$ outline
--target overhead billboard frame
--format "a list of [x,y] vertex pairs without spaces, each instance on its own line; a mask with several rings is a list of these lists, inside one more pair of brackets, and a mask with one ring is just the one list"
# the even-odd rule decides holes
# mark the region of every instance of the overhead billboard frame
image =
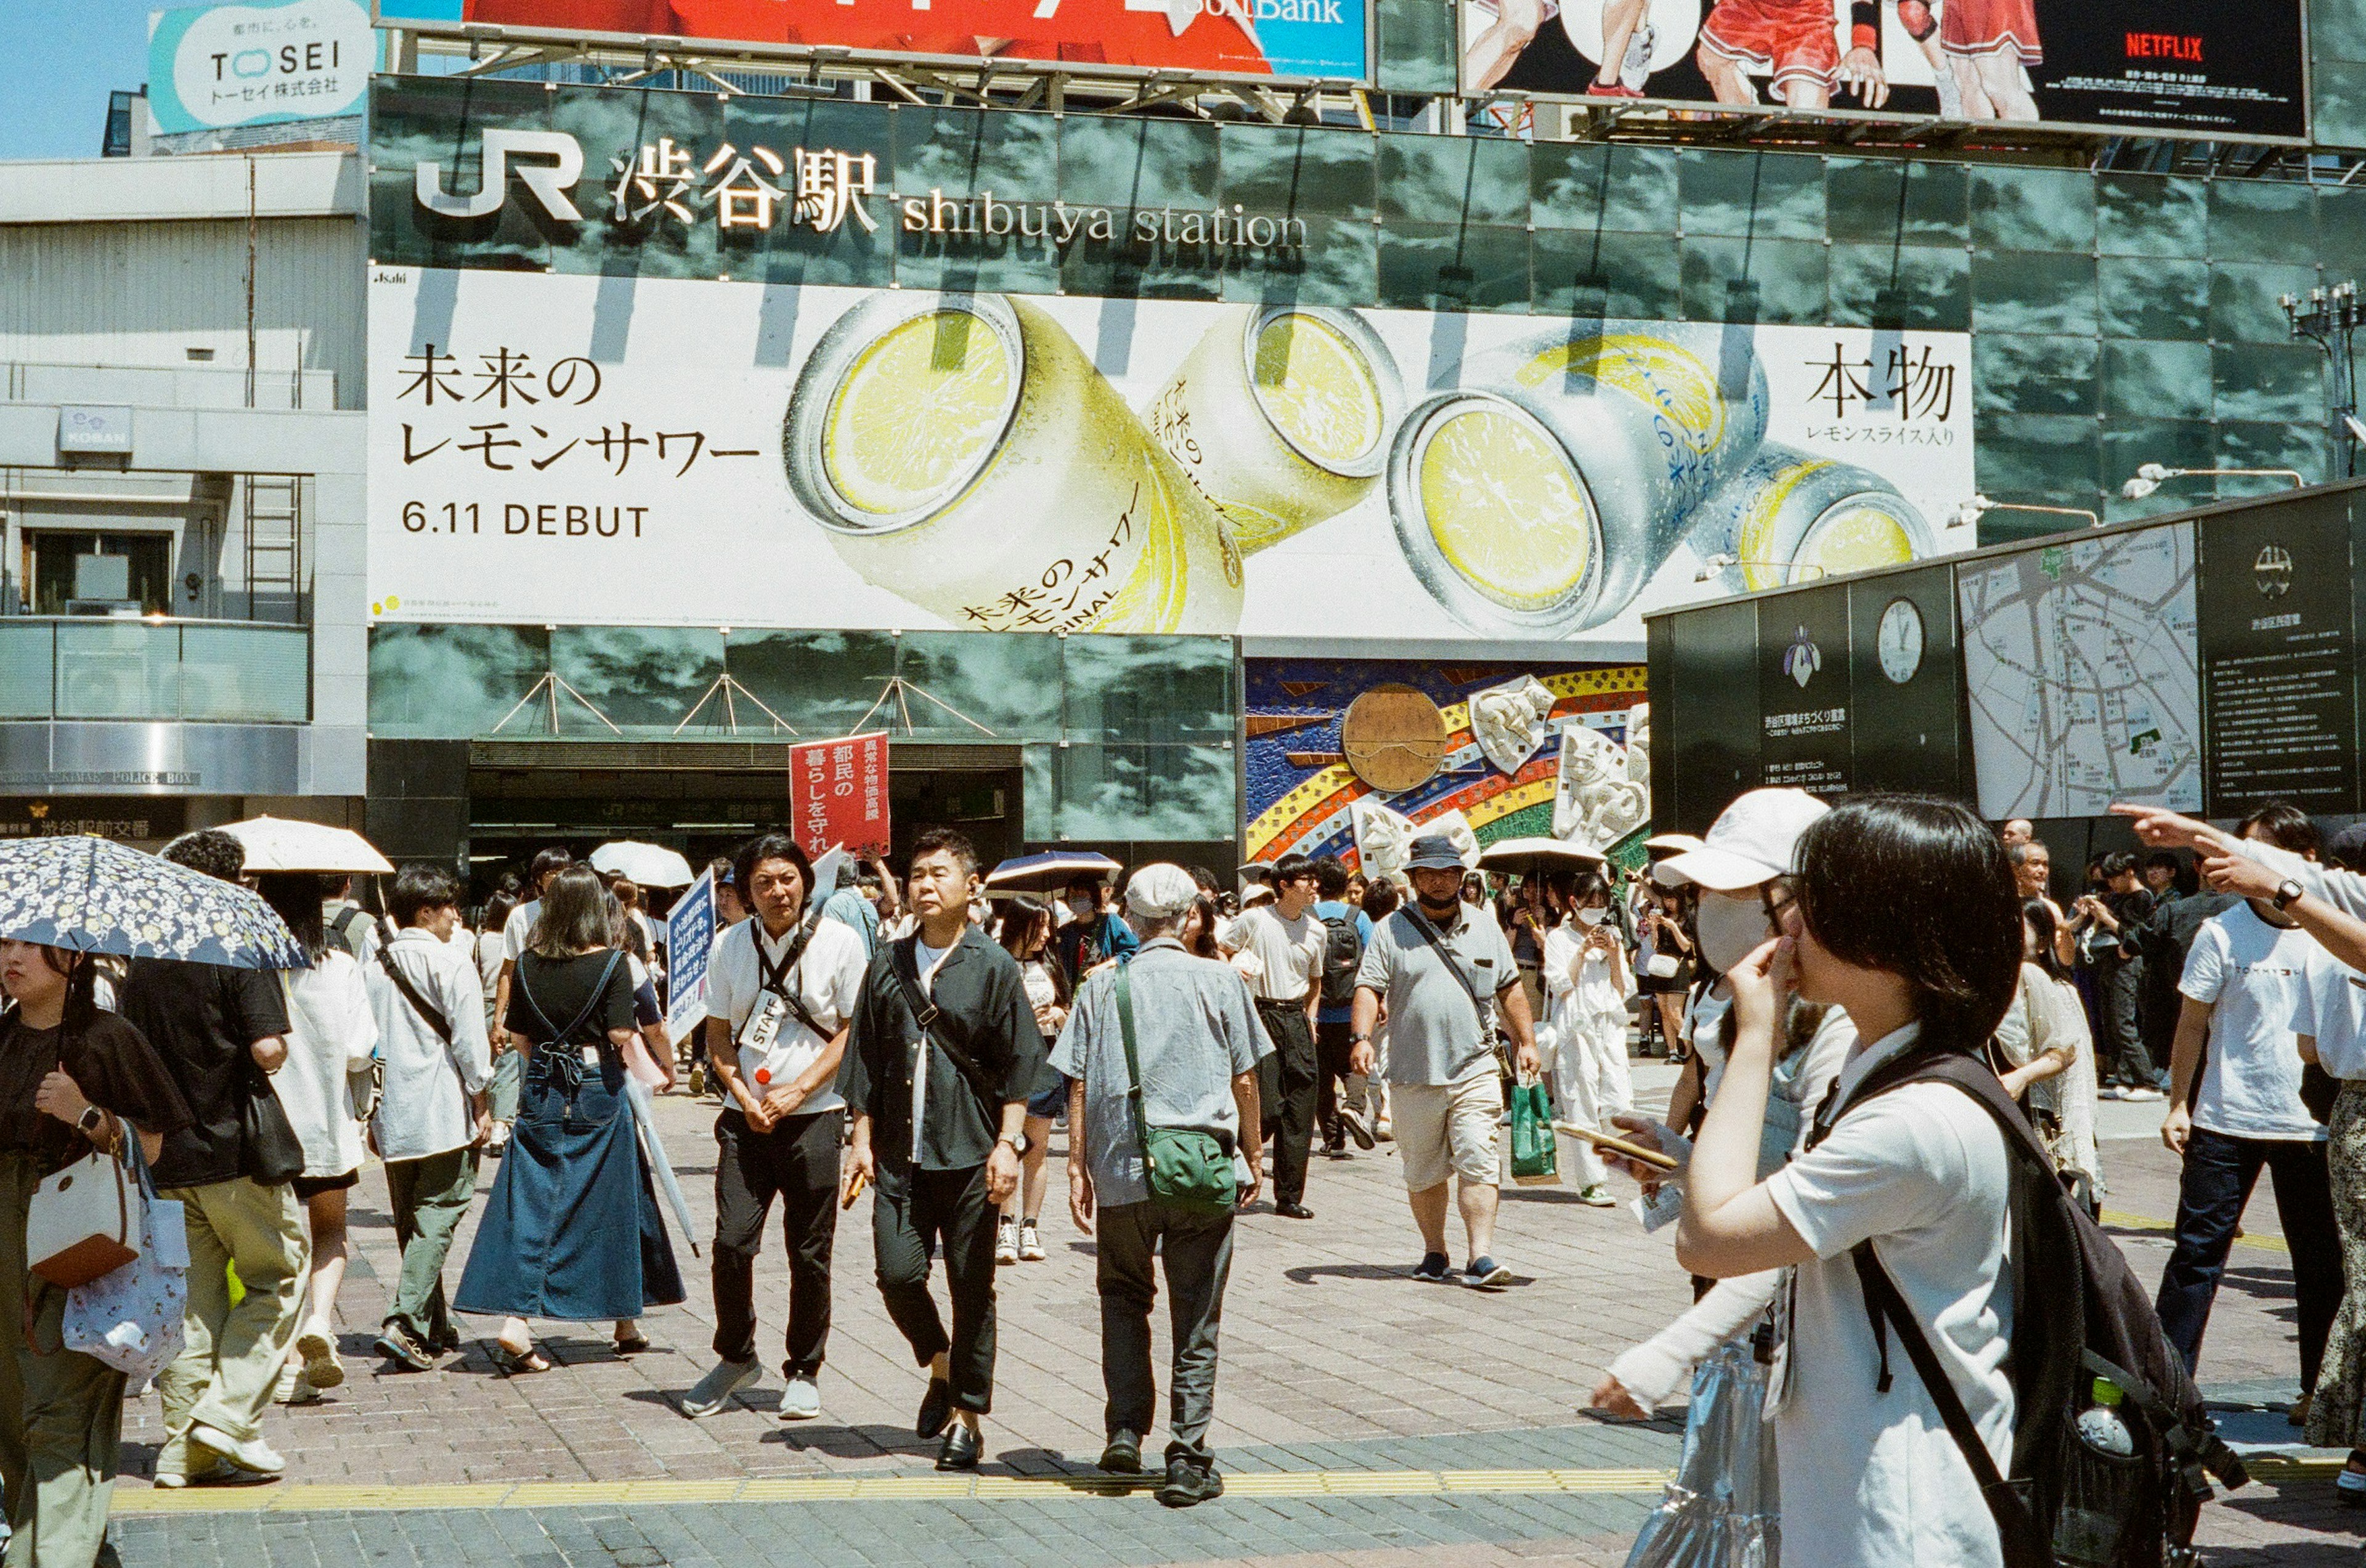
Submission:
[[[1944,25],[1945,0],[1572,0],[1544,9],[1542,24],[1515,49],[1521,28],[1505,28],[1498,0],[1454,0],[1457,18],[1457,85],[1462,96],[1575,105],[1595,111],[1672,110],[1791,123],[1936,127],[1988,133],[2020,131],[2307,146],[2312,113],[2305,0],[2274,0],[2272,27],[2263,28],[2260,8],[2225,6],[2211,31],[2149,31],[2113,17],[2151,8],[2158,0],[1957,0],[1975,17],[1996,18],[1994,48],[1958,54]],[[2028,59],[1999,92],[2017,92],[2039,113],[1982,116],[1920,107],[1920,99],[1939,92],[1935,73],[1948,62],[2045,53],[2045,39],[2065,37],[2073,69],[2059,80],[2041,81],[2031,73],[2044,59]],[[2043,98],[2094,105],[2141,95],[2194,104],[2246,102],[2269,107],[2209,124],[2197,106],[2182,124],[2168,107],[2115,118],[2097,112],[2046,113]],[[2258,81],[2212,81],[2204,71],[2227,52],[2210,44],[2238,36],[2237,69],[2263,78],[2275,64],[2289,73],[2280,94],[2241,98]],[[1775,25],[1782,13],[1828,6],[1832,17],[1829,50],[1820,36],[1811,50]],[[1784,102],[1776,85],[1786,76],[1821,76],[1826,102],[1811,107]],[[1601,91],[1606,38],[1631,23],[1624,65],[1608,92]],[[1871,96],[1854,57],[1864,45],[1881,64],[1881,96],[1873,107],[1843,106]],[[2124,61],[2146,62],[2112,77],[2098,70],[2107,35],[2118,35]],[[1746,23],[1720,51],[1710,29],[1729,4]],[[1715,73],[1746,85],[1752,98],[1719,97]],[[2008,16],[2017,16],[2041,36],[2017,47]],[[1913,110],[1882,107],[1901,86],[1916,93]],[[1919,39],[1906,26],[1910,12],[1925,24]],[[2258,122],[2271,114],[2287,122],[2279,129]]]
[[[1018,17],[1106,13],[1118,29],[1140,35],[1148,17],[1167,29],[1177,47],[1157,51],[1155,28],[1128,46],[1171,58],[1113,61],[1076,55],[992,54],[855,41],[771,39],[715,34],[632,30],[565,21],[508,18],[589,11],[614,14],[648,0],[368,0],[376,24],[425,41],[569,51],[697,65],[803,67],[812,72],[914,71],[954,74],[982,94],[992,77],[1118,83],[1142,89],[1189,83],[1219,88],[1348,91],[1372,84],[1373,0],[1236,0],[1240,7],[1290,17],[1283,26],[1335,25],[1343,34],[1333,58],[1283,52],[1269,69],[1233,68],[1222,47],[1180,46],[1182,36],[1216,12],[1203,0],[1056,0],[1048,7],[1039,0],[941,0],[919,15],[942,18],[947,10],[1007,6]],[[1068,28],[1077,37],[1005,40],[1008,45],[1107,50],[1112,27]],[[1242,28],[1262,60],[1269,59],[1252,25]],[[1310,12],[1324,19],[1320,25],[1294,19]],[[1177,28],[1173,19],[1189,12],[1194,19]],[[493,17],[475,13],[485,4],[497,6]],[[863,0],[877,10],[894,0]]]

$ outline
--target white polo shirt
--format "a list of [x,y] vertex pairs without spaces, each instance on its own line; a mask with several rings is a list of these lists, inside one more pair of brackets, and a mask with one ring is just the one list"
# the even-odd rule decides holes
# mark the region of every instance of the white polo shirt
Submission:
[[[853,1011],[870,960],[860,934],[840,921],[823,919],[814,923],[804,951],[783,979],[791,992],[821,1028],[834,1034]],[[708,974],[706,1003],[710,1016],[726,1021],[735,1036],[758,1005],[761,993],[758,942],[762,942],[766,965],[781,964],[798,937],[795,927],[777,942],[764,935],[760,920],[751,918],[730,927],[716,945]],[[806,1028],[793,1012],[783,1020],[781,1040],[789,1045],[783,1072],[791,1076],[805,1072],[821,1055],[828,1040]],[[801,1115],[842,1108],[845,1102],[832,1083],[822,1087],[798,1109]]]

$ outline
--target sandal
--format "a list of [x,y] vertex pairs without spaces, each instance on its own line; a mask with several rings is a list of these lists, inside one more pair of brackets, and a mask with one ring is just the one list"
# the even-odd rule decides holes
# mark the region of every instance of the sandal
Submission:
[[648,1351],[652,1348],[651,1341],[645,1336],[637,1331],[629,1337],[613,1340],[614,1351],[620,1356],[629,1356]]
[[489,1356],[497,1371],[505,1378],[546,1372],[551,1370],[551,1362],[532,1344],[523,1352],[513,1349],[497,1338],[490,1344]]

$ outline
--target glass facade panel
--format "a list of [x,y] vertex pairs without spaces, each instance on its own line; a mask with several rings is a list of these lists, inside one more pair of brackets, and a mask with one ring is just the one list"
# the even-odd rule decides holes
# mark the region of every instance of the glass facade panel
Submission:
[[45,718],[51,716],[55,673],[54,630],[49,622],[0,617],[0,718]]
[[1961,248],[1846,243],[1829,247],[1831,321],[1835,324],[1960,331],[1969,326],[1970,300],[1970,255]]
[[[2263,423],[2221,420],[2214,427],[2214,466],[2225,468],[2289,468],[2305,474],[2324,473],[2329,469],[2332,438],[2318,409],[2315,418]],[[2232,476],[2218,480],[2221,496],[2274,493],[2289,487],[2289,479],[2267,476],[2253,478]]]
[[2290,327],[2277,300],[2284,293],[2304,295],[2320,281],[2314,266],[2214,263],[2211,269],[2211,338],[2219,343],[2289,343]]
[[902,734],[904,712],[919,736],[950,740],[1008,739],[1058,733],[1062,703],[1061,677],[1063,639],[1035,635],[919,631],[902,635],[897,670],[906,683],[894,728]]
[[1681,313],[1680,259],[1676,246],[1662,235],[1539,228],[1532,237],[1534,306],[1538,314],[1584,318],[1673,319]]
[[2097,177],[2097,249],[2107,254],[2197,258],[2205,256],[2207,226],[2206,185],[2200,181],[2127,174],[2111,174]]
[[[1177,207],[1205,209],[1217,185],[1219,159],[1216,128],[1211,124],[1169,119],[1070,115],[1060,120],[1057,185],[1065,200],[1117,209]],[[1025,181],[1031,186],[1043,186],[1050,172],[1040,168]]]
[[1965,242],[1967,207],[1967,171],[1961,165],[1891,159],[1865,160],[1833,158],[1827,164],[1827,225],[1831,240],[1961,246]]
[[187,626],[181,627],[181,714],[186,719],[301,723],[310,716],[310,632],[309,628],[224,626]]
[[2209,183],[2209,254],[2214,259],[2243,262],[2312,265],[2316,261],[2315,203],[2313,191],[2304,185],[2254,180],[2221,179]]
[[2207,344],[2138,340],[2107,340],[2103,345],[2105,411],[2116,417],[2149,419],[2208,419],[2212,408],[2212,351]]
[[[1998,500],[2029,501],[2056,505],[2093,507],[2096,488],[2096,422],[2091,419],[2049,414],[1998,414],[1984,416],[1976,427],[1982,491]],[[2021,528],[2029,518],[2010,518],[2011,526]],[[1989,524],[1983,520],[1981,542],[1989,542]],[[2064,525],[2059,518],[2040,532]]]
[[2210,269],[2204,262],[2105,255],[2098,263],[2100,330],[2107,336],[2205,341],[2210,335]]
[[1356,308],[1368,307],[1374,298],[1378,243],[1377,230],[1368,218],[1320,217],[1307,218],[1308,243],[1298,253],[1245,251],[1222,275],[1222,298],[1233,301],[1292,300]]
[[179,628],[171,625],[94,620],[86,624],[56,624],[56,714],[61,718],[171,719],[179,715]]
[[2306,422],[2323,418],[2326,407],[2322,355],[2313,344],[2218,344],[2213,349],[2214,413],[2220,420]]
[[2316,141],[2323,145],[2350,148],[2366,148],[2366,62],[2338,60],[2320,56],[2314,61],[2311,105],[2311,129]]
[[1606,208],[1612,195],[1607,169],[1612,150],[1597,144],[1540,141],[1532,146],[1530,159],[1530,220],[1541,230],[1547,227],[1594,229],[1606,225]]
[[1825,186],[1821,160],[1784,154],[1686,150],[1678,152],[1682,232],[1691,235],[1822,240],[1825,231]]
[[1530,302],[1529,237],[1523,229],[1400,220],[1379,229],[1378,248],[1380,304],[1387,308],[1527,313]]
[[1973,380],[1981,406],[2000,412],[2091,414],[2097,412],[2097,343],[2093,338],[2065,336],[2017,336],[1986,333],[1973,338]]
[[725,665],[737,682],[783,717],[805,739],[823,739],[883,727],[882,714],[894,700],[888,686],[896,671],[896,638],[885,632],[735,630],[728,640]]
[[[551,669],[604,716],[627,734],[665,736],[690,717],[724,671],[724,636],[715,628],[663,628],[624,626],[560,626],[550,632]],[[717,692],[697,715],[696,731],[710,733],[728,727],[721,694]],[[755,715],[752,727],[762,733],[770,723]],[[742,713],[739,723],[749,728],[751,717]],[[561,693],[563,708],[572,701]]]
[[1064,735],[1072,741],[1205,742],[1221,745],[1234,739],[1234,650],[1226,638],[1107,636],[1061,639],[1066,706]]
[[1982,249],[2092,252],[2096,239],[2096,197],[2094,178],[2083,170],[1980,166],[1971,170],[1970,197],[1972,243]]
[[1379,210],[1384,220],[1405,219],[1420,222],[1526,225],[1529,216],[1529,170],[1524,143],[1496,138],[1452,137],[1401,133],[1381,135],[1379,139]]
[[1817,324],[1828,320],[1826,246],[1797,241],[1752,241],[1711,238],[1684,241],[1681,246],[1683,314],[1689,321]]
[[2097,328],[2096,262],[2092,256],[2034,252],[1974,252],[1971,266],[1974,327],[1978,332],[2095,334]]
[[1238,796],[1234,753],[1217,747],[1074,744],[1027,748],[1025,830],[1030,840],[1222,840],[1232,839]]
[[2182,509],[2212,500],[2211,479],[2205,478],[2176,479],[2164,484],[2142,507],[2129,508],[2119,497],[2120,487],[2146,463],[2186,468],[2214,468],[2213,431],[2205,422],[2156,418],[2116,420],[2103,428],[2099,444],[2101,476],[2106,498],[2106,519]]
[[[464,739],[491,735],[507,719],[501,733],[549,734],[547,691],[520,708],[549,667],[549,635],[544,628],[489,626],[380,624],[371,631],[368,693],[369,726],[376,736],[412,739]],[[562,713],[563,732],[606,731],[579,708],[571,716]]]
[[1678,155],[1673,149],[1614,145],[1608,150],[1599,221],[1603,228],[1633,232],[1673,233],[1679,206]]
[[1375,81],[1385,91],[1422,94],[1450,94],[1456,90],[1456,22],[1452,8],[1435,0],[1376,0],[1372,13],[1376,38]]
[[1354,216],[1368,221],[1375,198],[1375,138],[1359,130],[1324,127],[1282,128],[1227,126],[1219,128],[1222,201],[1239,204],[1249,211],[1274,214]]

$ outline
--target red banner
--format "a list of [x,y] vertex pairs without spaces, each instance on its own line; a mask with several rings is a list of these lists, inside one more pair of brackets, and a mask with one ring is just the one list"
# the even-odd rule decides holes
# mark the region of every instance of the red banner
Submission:
[[882,732],[793,746],[789,754],[789,790],[793,837],[809,855],[817,857],[839,845],[854,854],[886,854],[890,844],[889,736]]

